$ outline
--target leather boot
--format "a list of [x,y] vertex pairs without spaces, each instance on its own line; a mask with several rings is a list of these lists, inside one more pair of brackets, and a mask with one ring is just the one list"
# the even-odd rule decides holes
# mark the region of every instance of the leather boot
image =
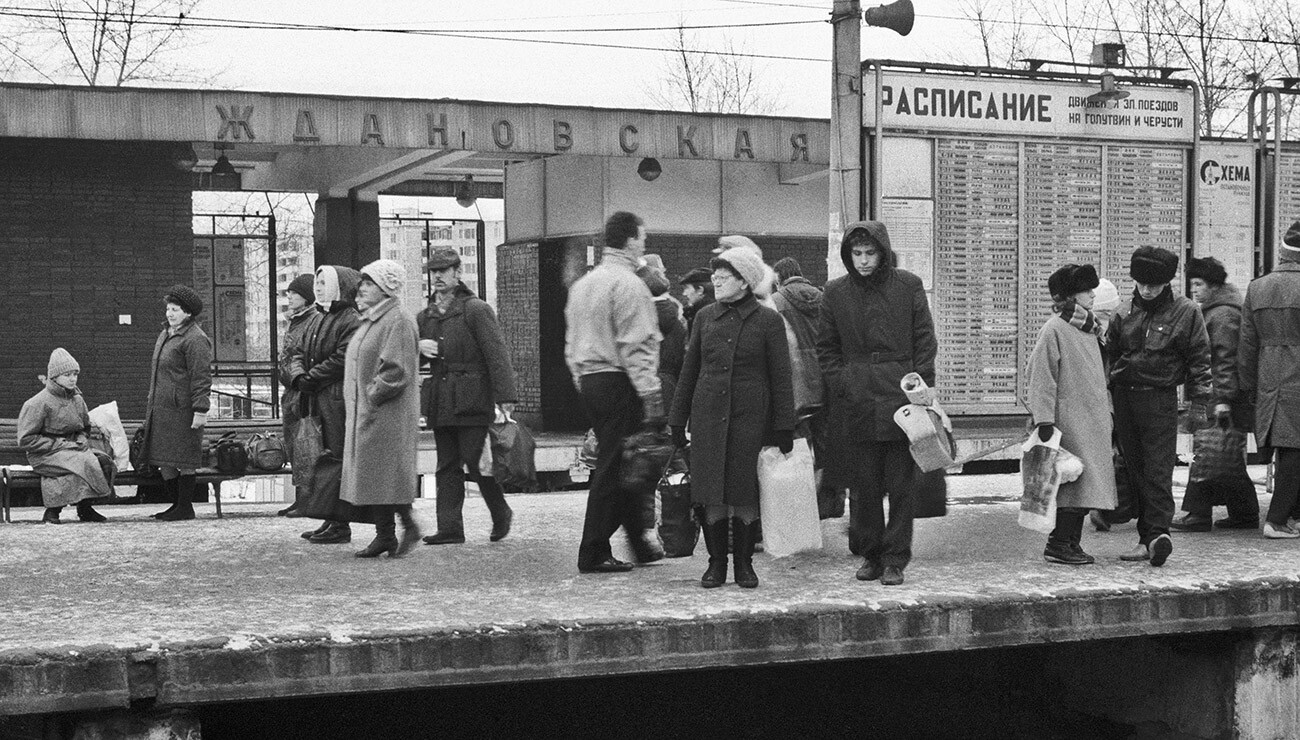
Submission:
[[404,556],[417,544],[421,541],[421,533],[412,513],[412,507],[407,505],[397,507],[397,514],[402,526],[402,534],[396,556]]
[[160,514],[156,518],[162,521],[174,521],[191,520],[195,518],[192,502],[195,493],[196,475],[181,475],[176,480],[177,497],[175,508],[171,511]]
[[385,505],[374,507],[376,514],[376,538],[363,550],[355,553],[355,557],[362,558],[375,558],[387,552],[390,558],[397,557],[400,544],[395,534],[394,507]]
[[734,550],[734,577],[736,584],[743,588],[756,588],[759,583],[758,577],[752,566],[752,558],[758,535],[759,520],[747,524],[738,518],[732,518]]
[[86,501],[82,501],[77,504],[76,508],[79,520],[85,522],[104,522],[108,519],[95,510],[90,503]]
[[703,536],[709,556],[709,566],[701,578],[701,587],[706,588],[714,588],[722,586],[726,582],[728,563],[728,548],[729,520],[724,517],[716,522],[704,524],[702,528]]
[[325,519],[317,529],[302,532],[300,535],[302,539],[311,539],[313,536],[321,534],[325,532],[331,528],[333,522]]
[[163,516],[172,514],[176,509],[178,504],[177,499],[177,493],[178,477],[171,479],[163,479],[162,485],[164,496],[171,500],[170,506],[162,512],[158,512],[152,515],[154,519],[161,519]]
[[308,538],[308,542],[315,544],[344,544],[350,542],[351,538],[351,533],[350,526],[347,522],[329,521],[323,531]]
[[44,512],[42,519],[42,523],[51,524],[61,524],[60,513],[63,507],[47,507]]

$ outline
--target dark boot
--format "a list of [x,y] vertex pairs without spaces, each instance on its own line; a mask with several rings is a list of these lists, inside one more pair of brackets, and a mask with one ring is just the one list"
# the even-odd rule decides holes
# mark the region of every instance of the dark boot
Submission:
[[752,566],[752,558],[759,531],[759,520],[747,524],[738,518],[732,518],[732,522],[734,549],[734,577],[736,584],[743,588],[756,588],[759,583],[758,577]]
[[421,541],[421,533],[412,513],[412,508],[409,504],[397,508],[397,514],[402,526],[402,534],[396,556],[402,556],[406,554],[417,544]]
[[90,503],[86,501],[82,501],[77,504],[77,512],[79,520],[85,522],[104,522],[108,519],[95,510]]
[[714,588],[722,586],[726,581],[727,576],[728,558],[727,551],[729,528],[729,520],[725,517],[711,524],[704,524],[702,528],[704,538],[709,557],[709,565],[701,579],[701,586],[705,588]]
[[324,533],[330,528],[333,522],[325,519],[317,529],[302,532],[300,536],[304,539],[310,539],[314,536]]
[[44,512],[42,519],[42,523],[51,524],[61,524],[60,513],[63,507],[47,507]]
[[176,509],[178,504],[177,499],[177,493],[178,477],[171,479],[163,479],[162,485],[164,496],[171,500],[171,505],[162,512],[158,512],[152,515],[154,519],[160,519],[165,516],[171,515]]
[[355,557],[362,558],[375,558],[387,552],[390,558],[397,557],[400,544],[395,534],[396,528],[394,518],[395,511],[393,506],[376,506],[376,538],[363,550],[355,553]]
[[326,528],[321,532],[310,537],[308,541],[313,544],[343,544],[351,542],[351,534],[350,525],[346,522],[331,521],[326,523]]
[[192,505],[196,484],[196,475],[181,475],[176,480],[177,497],[175,508],[170,512],[165,512],[155,518],[164,521],[174,521],[191,520],[195,518],[195,514]]

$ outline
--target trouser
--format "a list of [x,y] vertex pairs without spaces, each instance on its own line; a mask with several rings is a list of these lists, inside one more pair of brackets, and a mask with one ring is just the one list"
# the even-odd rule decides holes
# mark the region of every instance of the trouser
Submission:
[[582,537],[578,554],[579,569],[589,568],[611,557],[610,539],[621,525],[631,539],[641,537],[647,525],[641,514],[644,497],[653,495],[653,483],[643,491],[625,489],[620,483],[621,461],[624,440],[640,428],[644,415],[642,403],[626,374],[618,371],[583,375],[579,382],[582,405],[596,435],[598,447],[596,464],[589,479],[589,489]]
[[808,439],[813,453],[814,461],[814,474],[817,486],[816,493],[820,519],[843,517],[845,505],[845,489],[834,480],[826,463],[830,454],[829,433],[829,424],[825,408],[818,410],[811,416],[800,423],[796,430],[797,434]]
[[[912,541],[916,483],[920,475],[905,440],[846,444],[844,450],[854,456],[853,479],[849,488],[850,506],[850,522],[849,526],[850,548],[870,561],[886,566],[904,567],[910,562]],[[890,504],[887,522],[882,505],[887,497]]]
[[1289,518],[1300,518],[1300,448],[1277,447],[1274,471],[1274,489],[1266,520],[1276,525],[1285,524]]
[[437,451],[436,490],[437,531],[442,534],[463,535],[463,508],[466,478],[476,483],[495,525],[503,521],[510,509],[500,487],[494,477],[480,474],[479,463],[487,436],[487,426],[445,426],[435,428],[434,433]]
[[1063,507],[1057,509],[1054,528],[1049,537],[1049,543],[1065,545],[1073,544],[1080,545],[1083,525],[1088,510],[1073,508]]
[[1141,544],[1145,545],[1163,534],[1168,534],[1175,510],[1172,489],[1173,471],[1176,459],[1178,418],[1176,389],[1132,390],[1117,386],[1113,393],[1116,435],[1128,474],[1128,480],[1137,519],[1137,529]]

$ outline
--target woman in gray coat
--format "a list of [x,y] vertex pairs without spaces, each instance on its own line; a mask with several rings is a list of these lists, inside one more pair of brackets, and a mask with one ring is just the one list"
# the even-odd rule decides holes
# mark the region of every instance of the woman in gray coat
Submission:
[[[380,259],[362,268],[357,300],[362,318],[347,346],[344,367],[343,394],[346,407],[344,453],[340,498],[358,507],[371,507],[377,536],[367,548],[356,553],[356,557],[373,558],[387,552],[390,558],[402,556],[420,541],[420,533],[410,511],[418,488],[416,466],[420,408],[420,383],[418,371],[418,331],[414,318],[402,308],[400,296],[405,277],[404,268],[394,261]],[[404,530],[400,541],[396,538],[394,516],[400,517]]]
[[688,421],[691,433],[692,500],[701,518],[710,563],[700,582],[705,589],[721,586],[726,580],[729,522],[734,542],[736,584],[751,589],[759,584],[751,563],[759,526],[758,456],[763,446],[777,446],[786,454],[793,446],[794,413],[789,354],[784,324],[778,312],[759,304],[752,289],[765,279],[764,264],[754,251],[736,247],[723,252],[711,262],[716,301],[698,313],[695,318],[670,416],[675,445],[685,446]]
[[192,504],[196,482],[195,470],[202,466],[202,441],[210,403],[212,350],[210,340],[194,319],[203,309],[203,302],[193,289],[180,284],[170,287],[164,298],[166,325],[157,338],[153,355],[145,424],[149,462],[160,469],[165,493],[175,498],[172,507],[153,516],[163,522],[194,519]]

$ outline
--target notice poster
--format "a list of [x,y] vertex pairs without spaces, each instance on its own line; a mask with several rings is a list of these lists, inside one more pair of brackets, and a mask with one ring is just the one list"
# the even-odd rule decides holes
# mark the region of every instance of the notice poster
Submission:
[[1251,144],[1202,141],[1197,168],[1197,207],[1198,219],[1196,236],[1192,251],[1195,257],[1215,257],[1225,265],[1229,280],[1243,289],[1254,276],[1254,198],[1253,193],[1255,181],[1254,152]]
[[242,285],[238,287],[220,287],[216,289],[216,297],[214,309],[215,333],[213,337],[215,349],[215,359],[220,362],[247,361],[246,290]]
[[[193,287],[200,297],[205,307],[213,306],[212,257],[212,239],[208,237],[194,238],[193,269]],[[210,338],[213,331],[211,311],[204,311],[199,314],[198,321],[199,325]]]
[[245,257],[244,240],[240,238],[214,238],[212,242],[213,246],[213,283],[218,286],[245,286]]
[[920,276],[927,292],[932,290],[934,266],[934,204],[932,200],[907,199],[884,199],[882,203],[882,221],[887,225],[892,249],[898,257],[898,267]]

